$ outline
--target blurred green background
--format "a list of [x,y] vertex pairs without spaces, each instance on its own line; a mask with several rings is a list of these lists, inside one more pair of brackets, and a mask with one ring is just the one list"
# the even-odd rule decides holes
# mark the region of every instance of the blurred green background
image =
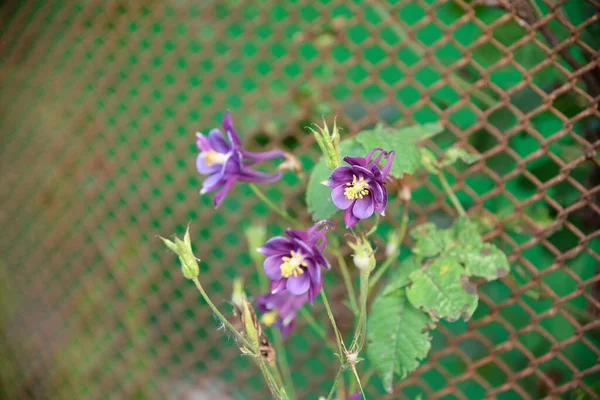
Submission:
[[[223,336],[207,307],[156,236],[182,233],[189,220],[207,289],[228,313],[232,277],[246,277],[248,291],[255,295],[259,287],[242,230],[251,224],[265,223],[269,234],[280,234],[284,226],[241,184],[215,212],[211,196],[198,196],[201,178],[195,171],[194,133],[218,126],[225,110],[230,109],[245,145],[252,150],[281,147],[299,156],[306,171],[315,163],[319,150],[304,126],[336,115],[347,136],[381,121],[394,126],[440,121],[446,131],[428,143],[438,154],[456,143],[483,156],[477,164],[450,169],[460,199],[492,239],[506,251],[513,265],[511,277],[482,286],[480,306],[471,322],[446,324],[435,334],[429,361],[398,386],[393,398],[563,398],[599,398],[600,184],[598,97],[598,2],[584,0],[527,2],[540,17],[534,30],[520,15],[491,5],[492,1],[444,0],[352,1],[278,1],[96,0],[34,1],[0,1],[0,224],[5,235],[0,243],[0,397],[9,399],[40,398],[265,398],[266,392],[256,368]],[[315,398],[328,392],[337,362],[300,320],[297,332],[287,343],[300,398]],[[414,178],[411,222],[431,220],[443,226],[450,223],[452,211],[436,183],[423,175]],[[307,222],[303,193],[305,181],[288,172],[280,183],[264,188],[270,198]],[[326,276],[343,329],[351,325],[336,270]],[[384,397],[377,378],[368,389],[373,398]],[[559,45],[550,45],[538,28],[550,29]],[[387,214],[398,219],[400,212],[397,201]],[[324,319],[322,308],[317,304],[312,312]],[[382,225],[381,239],[390,225]]]

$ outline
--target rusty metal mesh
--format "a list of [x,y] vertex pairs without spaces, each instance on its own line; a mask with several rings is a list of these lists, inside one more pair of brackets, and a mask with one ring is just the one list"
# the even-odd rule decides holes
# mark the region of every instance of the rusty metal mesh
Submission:
[[[279,233],[279,225],[241,184],[216,212],[210,198],[198,196],[200,177],[195,174],[193,132],[216,127],[225,108],[231,109],[245,143],[253,149],[276,146],[303,154],[303,165],[310,168],[319,153],[303,127],[322,116],[336,116],[348,135],[381,120],[394,126],[439,121],[447,131],[427,144],[439,153],[456,143],[483,156],[475,165],[450,169],[453,185],[471,215],[488,227],[487,237],[504,247],[513,266],[510,277],[480,287],[480,306],[470,323],[443,324],[433,337],[433,352],[418,370],[396,386],[396,394],[389,397],[534,399],[546,397],[598,398],[600,375],[600,238],[600,148],[598,46],[598,0],[538,1],[397,0],[392,2],[300,1],[32,1],[5,1],[0,7],[0,223],[4,231],[0,243],[1,398],[176,398],[210,393],[213,398],[264,398],[265,390],[254,366],[223,336],[197,292],[185,281],[156,236],[182,232],[189,219],[202,260],[203,280],[219,305],[226,306],[232,276],[247,276],[249,291],[257,288],[241,228],[257,220],[269,221],[269,233]],[[326,394],[337,363],[302,323],[288,345],[300,398]],[[454,213],[435,181],[419,176],[413,189],[411,221],[446,220]],[[303,181],[288,174],[282,183],[266,189],[269,197],[303,216]],[[329,282],[343,327],[352,322],[342,302],[343,291]],[[375,378],[369,392],[378,399],[379,384]]]

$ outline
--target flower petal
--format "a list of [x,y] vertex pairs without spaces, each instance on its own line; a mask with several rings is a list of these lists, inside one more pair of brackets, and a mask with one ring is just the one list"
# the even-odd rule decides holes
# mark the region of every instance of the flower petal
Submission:
[[352,208],[349,208],[345,210],[344,215],[344,220],[346,228],[350,228],[355,225],[358,221],[359,219],[353,215],[352,210]]
[[282,279],[281,270],[282,259],[278,256],[271,256],[266,258],[263,265],[266,275],[272,280],[278,280]]
[[206,164],[204,156],[202,152],[198,155],[196,162],[196,166],[199,173],[205,175],[212,174],[217,172],[221,169],[221,165],[215,165],[209,166]]
[[334,205],[340,209],[345,210],[349,208],[355,200],[348,199],[344,194],[346,187],[345,185],[341,185],[333,189],[331,196]]
[[216,173],[214,174],[209,176],[203,181],[202,188],[200,192],[200,194],[204,194],[209,192],[212,191],[218,187],[222,185],[220,173]]
[[287,280],[286,288],[290,293],[295,295],[299,295],[303,294],[307,292],[310,286],[310,279],[307,273],[303,273],[296,276],[291,275]]
[[197,147],[200,152],[209,150],[213,147],[212,146],[209,140],[206,136],[199,132],[197,133],[196,134],[196,141]]
[[335,168],[332,173],[330,179],[330,180],[335,182],[338,184],[344,184],[351,181],[353,176],[352,168],[347,166],[340,166],[336,168]]
[[241,147],[241,142],[237,133],[234,127],[230,111],[227,111],[224,116],[222,123],[223,127],[227,134],[234,147],[238,148]]
[[226,153],[230,151],[231,147],[225,140],[222,134],[219,129],[212,129],[209,133],[208,138],[211,148],[218,152],[222,153]]
[[281,279],[279,280],[275,280],[271,281],[270,286],[270,290],[272,294],[276,294],[284,290],[286,285],[287,279]]
[[374,202],[372,196],[367,196],[356,201],[352,209],[352,211],[354,216],[360,219],[364,219],[368,218],[373,214],[374,210]]
[[261,253],[268,256],[280,255],[281,256],[286,253],[290,253],[290,251],[294,249],[294,245],[289,239],[279,236],[270,239],[262,246],[257,250]]
[[233,186],[237,180],[234,176],[226,181],[221,190],[215,194],[214,199],[214,204],[215,208],[218,208],[225,197],[229,191]]

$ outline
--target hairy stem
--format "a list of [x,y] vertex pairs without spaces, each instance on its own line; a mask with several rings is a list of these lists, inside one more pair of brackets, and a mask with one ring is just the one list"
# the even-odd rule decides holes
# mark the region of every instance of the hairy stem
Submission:
[[320,293],[333,329],[336,338],[339,355],[341,361],[343,362],[344,358],[343,345],[343,341],[340,333],[337,327],[337,325],[325,293],[323,288]]
[[249,349],[247,350],[253,351],[256,355],[256,350],[252,344],[240,333],[234,328],[231,324],[222,314],[210,299],[204,290],[198,279],[194,277],[193,281],[200,293],[211,309],[227,329],[229,329],[236,337],[239,340]]
[[294,399],[296,398],[295,394],[295,390],[293,382],[292,376],[287,357],[287,352],[286,352],[281,333],[277,328],[272,329],[273,333],[274,341],[277,353],[277,357],[280,369],[283,375],[283,379],[288,392],[291,398]]
[[379,280],[385,273],[393,263],[396,259],[405,235],[408,225],[408,204],[409,203],[405,202],[402,216],[401,225],[399,229],[398,244],[398,251],[388,256],[380,268],[376,270],[369,282],[369,290],[373,289]]
[[354,315],[358,315],[359,311],[356,294],[349,271],[348,267],[343,255],[340,250],[337,242],[336,241],[333,247],[330,251],[336,258],[345,284],[348,295],[349,305]]

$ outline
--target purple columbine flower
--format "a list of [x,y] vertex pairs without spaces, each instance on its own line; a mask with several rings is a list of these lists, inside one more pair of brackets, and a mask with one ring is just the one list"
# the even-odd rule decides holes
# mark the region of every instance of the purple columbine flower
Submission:
[[294,329],[296,315],[298,311],[308,300],[308,292],[301,295],[294,295],[285,289],[274,294],[269,293],[262,295],[256,297],[255,301],[259,310],[263,313],[262,320],[265,325],[269,326],[274,325],[280,329],[285,338]]
[[267,275],[271,280],[271,293],[275,294],[287,289],[288,293],[299,296],[307,293],[311,304],[321,289],[322,283],[321,266],[330,269],[329,264],[323,255],[326,242],[325,234],[328,228],[334,228],[330,221],[324,220],[317,223],[309,229],[291,230],[286,230],[287,237],[278,236],[271,239],[257,250],[267,256],[264,263],[264,269]]
[[360,400],[361,398],[361,392],[357,392],[353,394],[346,400]]
[[[334,204],[340,209],[345,210],[344,215],[345,226],[349,228],[356,224],[358,220],[369,218],[375,211],[380,214],[384,214],[388,198],[387,191],[385,187],[386,182],[389,178],[390,169],[395,155],[394,151],[386,152],[379,148],[375,148],[368,153],[366,157],[344,157],[344,161],[350,166],[340,166],[334,169],[329,180],[322,183],[333,189],[331,196]],[[383,157],[387,161],[380,170],[378,165]],[[372,159],[376,152],[380,152],[378,156]]]
[[285,153],[279,149],[261,153],[255,153],[247,151],[242,148],[240,139],[233,125],[230,112],[226,111],[222,124],[230,142],[227,142],[219,129],[212,129],[207,136],[200,133],[196,133],[196,143],[200,153],[197,158],[196,165],[199,173],[208,176],[203,183],[200,194],[205,194],[218,188],[222,189],[214,196],[214,204],[217,208],[236,181],[257,182],[274,182],[280,179],[282,173],[266,174],[247,167],[267,159],[278,158],[285,158]]

